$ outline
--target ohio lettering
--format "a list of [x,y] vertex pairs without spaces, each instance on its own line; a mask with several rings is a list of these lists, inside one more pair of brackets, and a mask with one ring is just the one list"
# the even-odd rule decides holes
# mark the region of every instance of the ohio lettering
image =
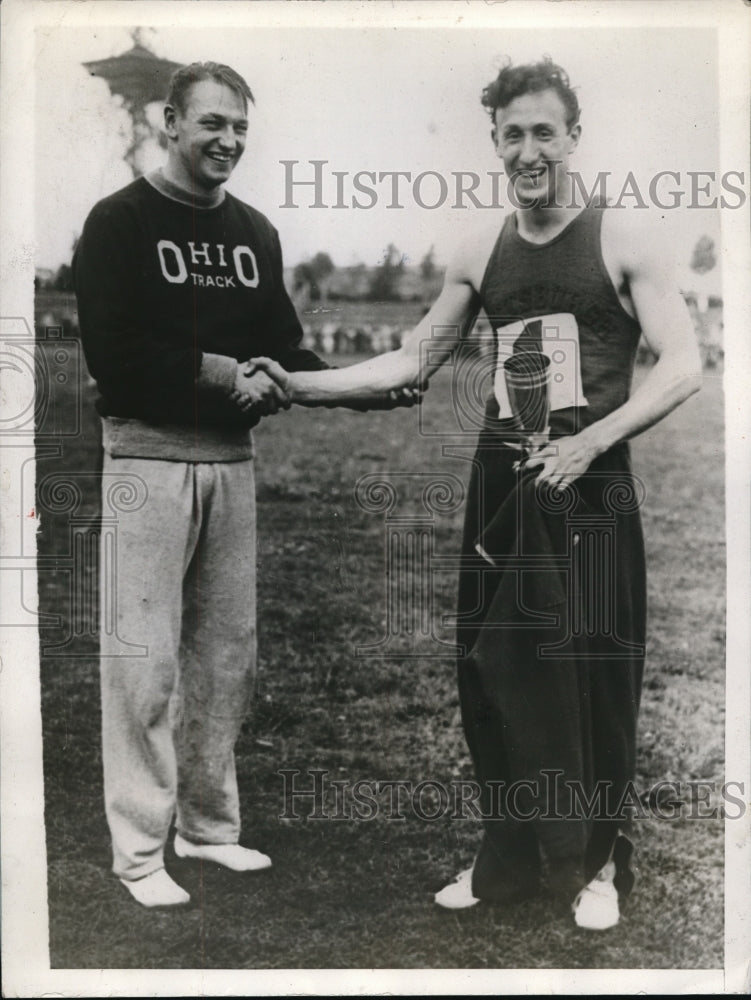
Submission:
[[[166,281],[175,284],[184,284],[190,280],[192,284],[201,287],[236,288],[238,282],[245,287],[256,288],[259,284],[259,272],[255,255],[249,246],[239,245],[228,251],[223,244],[196,243],[189,241],[185,252],[172,240],[161,240],[156,244],[161,272]],[[204,273],[188,270],[189,265],[214,269],[219,268],[227,269],[228,274]]]

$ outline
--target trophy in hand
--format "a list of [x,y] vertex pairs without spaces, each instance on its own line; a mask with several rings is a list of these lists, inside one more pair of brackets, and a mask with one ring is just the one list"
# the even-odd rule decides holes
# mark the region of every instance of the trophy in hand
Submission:
[[[504,362],[504,377],[513,417],[514,427],[518,436],[517,440],[505,442],[508,446],[521,451],[522,456],[512,467],[518,471],[535,450],[547,443],[549,432],[549,399],[550,359],[540,351],[519,351]],[[483,533],[475,542],[475,550],[491,565],[497,565],[496,556],[507,549],[510,537],[508,509],[502,505],[490,521]]]
[[504,376],[515,428],[518,434],[516,442],[508,442],[511,446],[522,450],[523,458],[528,458],[533,452],[547,443],[549,432],[549,407],[550,359],[540,351],[524,351],[511,355],[504,363]]

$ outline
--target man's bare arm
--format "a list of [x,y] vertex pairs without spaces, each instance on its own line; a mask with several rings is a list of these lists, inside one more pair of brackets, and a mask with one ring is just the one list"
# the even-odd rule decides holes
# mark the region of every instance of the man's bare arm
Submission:
[[306,406],[352,406],[360,409],[364,401],[379,405],[391,399],[393,405],[399,405],[397,389],[424,385],[430,377],[450,355],[461,339],[470,329],[478,311],[477,296],[461,264],[449,266],[441,293],[429,312],[409,334],[399,349],[345,368],[322,371],[286,373],[270,359],[252,359],[252,363],[268,372],[280,385],[293,403]]
[[538,452],[526,463],[530,467],[543,466],[539,478],[558,485],[571,482],[584,472],[595,458],[619,442],[635,436],[659,421],[701,387],[701,363],[696,334],[690,315],[674,278],[669,252],[660,239],[637,228],[627,218],[618,219],[616,237],[621,268],[628,280],[631,298],[646,341],[657,357],[656,363],[626,403],[576,435],[555,441]]

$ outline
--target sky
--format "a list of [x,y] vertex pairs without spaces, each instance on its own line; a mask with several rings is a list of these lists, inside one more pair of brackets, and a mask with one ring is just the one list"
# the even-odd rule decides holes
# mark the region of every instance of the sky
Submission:
[[[687,208],[691,183],[688,171],[709,171],[719,178],[717,46],[712,28],[635,28],[521,29],[504,27],[501,9],[497,28],[430,27],[252,27],[233,29],[163,26],[146,32],[146,41],[158,55],[180,62],[208,59],[229,63],[246,77],[256,97],[246,152],[227,188],[263,211],[280,230],[286,265],[293,265],[324,249],[338,265],[379,263],[389,243],[395,243],[408,262],[417,263],[433,245],[438,262],[444,264],[471,228],[502,217],[507,207],[474,207],[468,197],[456,208],[456,174],[464,170],[480,176],[477,196],[484,206],[493,202],[491,172],[503,169],[490,141],[489,120],[478,99],[483,87],[495,76],[504,56],[521,63],[549,54],[567,70],[582,107],[582,138],[572,164],[590,186],[598,171],[608,171],[608,196],[618,198],[630,170],[647,200],[650,178],[658,171],[677,171],[681,179],[665,178],[660,189],[665,202],[676,185],[684,191],[684,207],[658,210],[674,241],[681,285],[719,290],[720,268],[701,281],[688,269],[692,250],[701,234],[720,241],[720,213],[710,208]],[[133,43],[127,28],[104,24],[78,28],[37,26],[35,193],[37,266],[54,268],[70,257],[71,245],[93,203],[127,183],[133,177],[122,159],[129,123],[102,81],[89,76],[81,63],[123,52]],[[370,209],[351,208],[354,175],[361,171],[408,171],[413,179],[426,170],[445,177],[449,192],[441,206],[441,181],[430,173],[416,188],[400,179],[400,208],[393,207],[390,178],[375,184],[377,203]],[[287,197],[286,179],[312,180],[315,159],[328,161],[321,167],[325,207],[313,207],[313,189],[297,186]],[[336,171],[340,171],[344,208],[337,208]],[[155,151],[147,165],[157,166],[164,155]],[[719,193],[719,183],[712,183],[710,195]]]

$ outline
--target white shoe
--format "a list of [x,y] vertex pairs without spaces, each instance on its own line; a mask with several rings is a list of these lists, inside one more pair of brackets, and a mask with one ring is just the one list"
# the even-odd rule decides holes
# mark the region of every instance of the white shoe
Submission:
[[162,868],[140,879],[130,880],[121,877],[120,881],[130,893],[135,900],[145,907],[164,907],[186,905],[190,900],[189,894],[178,885]]
[[176,834],[173,847],[178,858],[193,858],[212,862],[237,872],[258,871],[270,868],[272,864],[271,859],[261,852],[243,847],[238,844],[210,844],[202,845],[194,844]]
[[619,921],[618,894],[613,882],[616,869],[613,862],[609,860],[596,876],[578,895],[572,906],[577,926],[592,930],[603,930],[615,926]]
[[435,903],[444,908],[451,909],[460,909],[472,907],[481,901],[473,896],[471,888],[473,868],[469,868],[458,875],[455,880],[447,885],[434,896]]

